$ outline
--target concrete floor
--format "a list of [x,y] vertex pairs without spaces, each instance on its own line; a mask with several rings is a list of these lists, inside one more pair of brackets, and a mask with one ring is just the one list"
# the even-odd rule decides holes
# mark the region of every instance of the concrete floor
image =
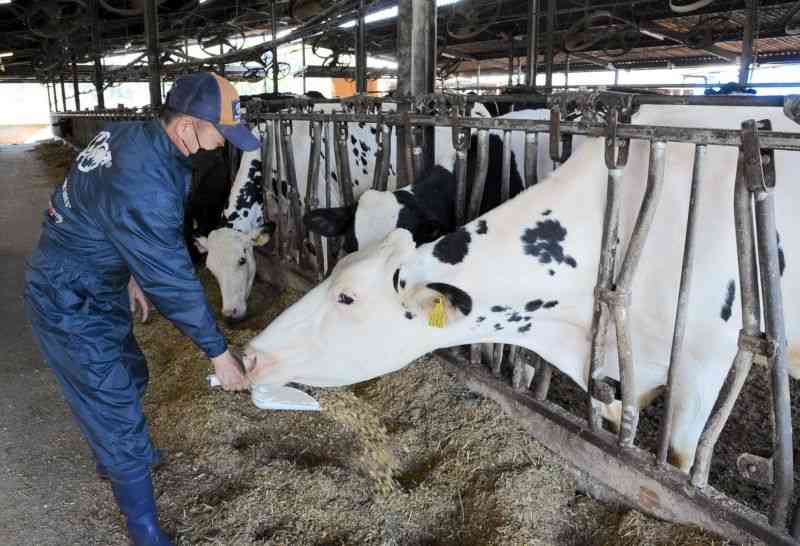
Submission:
[[44,167],[30,151],[32,146],[0,145],[0,287],[0,445],[0,546],[85,546],[95,544],[111,545],[120,543],[119,527],[109,524],[108,510],[114,509],[110,486],[95,478],[93,459],[64,400],[54,377],[44,362],[32,338],[24,311],[22,297],[25,261],[38,239],[41,220],[52,187],[47,181]]

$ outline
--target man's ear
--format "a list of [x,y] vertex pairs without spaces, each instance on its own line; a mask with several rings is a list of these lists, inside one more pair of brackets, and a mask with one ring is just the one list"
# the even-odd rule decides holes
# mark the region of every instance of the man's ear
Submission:
[[208,241],[207,237],[202,236],[198,236],[194,238],[194,244],[196,249],[202,254],[208,253]]
[[355,206],[317,209],[306,214],[303,219],[304,224],[308,230],[326,237],[332,237],[344,235],[352,224],[355,218]]

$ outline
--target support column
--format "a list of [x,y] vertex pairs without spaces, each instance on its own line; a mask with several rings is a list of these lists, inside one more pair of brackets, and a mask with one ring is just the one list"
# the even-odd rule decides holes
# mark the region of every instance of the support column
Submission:
[[60,111],[59,110],[59,104],[57,90],[57,89],[55,81],[54,79],[52,83],[53,87],[53,97],[55,109],[56,112]]
[[80,100],[79,82],[78,75],[77,60],[75,52],[73,50],[72,57],[72,69],[73,85],[75,108],[76,111],[81,111]]
[[46,88],[48,101],[48,108],[50,112],[54,111],[53,108],[50,90],[50,86],[49,82],[45,82],[45,84],[44,84]]
[[[277,46],[273,46],[272,51],[273,90],[273,94],[278,92],[278,78],[279,74],[278,63],[278,50]],[[273,44],[277,39],[277,29],[278,23],[276,5],[275,0],[273,0],[271,4],[271,14],[272,38]]]
[[754,29],[756,25],[757,15],[757,0],[746,0],[746,16],[742,46],[739,77],[739,84],[744,86],[748,84],[750,75],[750,70],[753,58]]
[[97,99],[97,107],[100,109],[105,109],[104,96],[103,87],[104,87],[101,57],[101,40],[100,29],[98,23],[98,4],[97,0],[91,0],[90,6],[92,22],[91,27],[91,40],[94,57],[94,82]]
[[538,30],[538,13],[539,7],[538,0],[528,0],[528,8],[527,19],[528,27],[527,60],[526,75],[526,86],[535,87],[537,68],[537,62],[538,52],[537,48]]
[[[433,93],[435,80],[436,38],[436,3],[430,0],[400,0],[399,5],[397,35],[398,83],[397,88],[399,96],[413,96]],[[432,126],[423,131],[422,148],[423,170],[431,168],[434,162],[434,131]],[[405,161],[397,160],[399,183],[411,183],[414,174],[406,172]],[[406,147],[405,131],[401,129],[398,133],[398,157],[402,157]],[[408,112],[409,105],[401,104],[398,112]]]
[[307,67],[306,60],[306,46],[304,38],[301,42],[301,55],[303,75],[302,78],[302,90],[304,96],[307,92],[307,77],[305,72]]
[[62,72],[59,76],[61,92],[62,102],[64,112],[65,111],[67,111],[66,95],[65,90],[64,76]]
[[160,78],[160,58],[158,30],[158,10],[156,0],[145,0],[144,19],[145,35],[147,48],[149,75],[150,106],[157,110],[162,104]]
[[546,60],[546,79],[545,86],[548,92],[552,89],[552,79],[554,55],[554,29],[556,13],[556,0],[547,0],[547,37]]
[[366,78],[367,67],[365,19],[366,11],[365,4],[365,0],[359,0],[359,7],[356,38],[356,92],[359,94],[365,94],[367,91],[367,76]]

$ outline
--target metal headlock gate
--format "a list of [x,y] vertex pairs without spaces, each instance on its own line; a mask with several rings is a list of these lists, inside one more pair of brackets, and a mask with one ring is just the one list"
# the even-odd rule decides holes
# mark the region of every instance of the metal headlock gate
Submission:
[[[527,356],[513,346],[504,355],[512,373],[502,374],[503,348],[443,351],[436,353],[468,387],[496,401],[537,439],[575,466],[593,493],[618,499],[660,518],[698,525],[741,543],[755,537],[771,545],[800,545],[800,510],[792,511],[794,475],[791,411],[774,208],[776,182],[772,155],[774,150],[800,151],[800,133],[775,132],[755,120],[743,120],[741,130],[638,126],[629,123],[634,108],[642,104],[692,104],[782,107],[790,118],[800,120],[800,100],[796,97],[672,97],[604,92],[576,92],[550,96],[551,121],[468,118],[469,104],[463,97],[424,96],[414,101],[409,112],[389,112],[382,108],[385,102],[404,102],[363,97],[343,99],[340,112],[314,112],[311,100],[290,101],[288,110],[274,114],[250,104],[245,117],[262,132],[262,171],[267,182],[275,169],[286,188],[265,183],[265,213],[278,224],[271,252],[258,254],[259,268],[274,283],[307,291],[322,279],[337,262],[339,243],[306,232],[301,215],[320,206],[352,205],[355,201],[348,157],[348,123],[374,124],[377,146],[372,189],[389,190],[389,167],[393,151],[408,173],[420,174],[424,168],[422,146],[434,144],[425,140],[423,128],[451,127],[457,184],[456,213],[460,224],[477,217],[488,163],[489,130],[501,131],[504,144],[501,187],[503,199],[509,197],[510,163],[509,145],[513,132],[524,132],[524,186],[536,183],[538,134],[549,133],[550,159],[557,163],[567,159],[571,134],[605,138],[605,160],[608,171],[607,199],[595,296],[589,384],[590,401],[582,419],[547,398],[553,368],[541,360],[532,379]],[[694,466],[688,476],[668,463],[667,450],[672,420],[672,388],[686,326],[697,221],[696,198],[709,145],[739,147],[734,206],[743,322],[736,357],[699,442]],[[655,454],[635,446],[639,415],[633,389],[635,369],[628,320],[632,284],[664,182],[666,142],[693,143],[695,151],[682,266],[666,392],[666,408],[661,423],[659,448]],[[737,399],[756,354],[766,359],[770,368],[775,429],[773,456],[766,460],[746,453],[752,473],[774,478],[768,518],[708,485],[708,476],[715,445]],[[650,162],[645,192],[625,255],[617,252],[622,180],[631,138],[650,141]],[[605,360],[606,335],[612,322],[617,334],[623,419],[618,436],[602,429],[599,406],[614,401],[614,389],[597,374]],[[294,157],[293,136],[297,121],[307,121],[311,142],[308,157]],[[470,97],[470,101],[488,100],[541,105],[542,96]],[[301,200],[295,162],[308,160],[306,192]],[[467,160],[470,153],[476,154],[472,198],[467,202]],[[567,112],[582,113],[582,122],[563,121]],[[92,123],[92,116],[72,116],[73,124]],[[391,149],[392,131],[399,135],[397,151]],[[471,150],[470,133],[476,133],[476,148]],[[319,173],[324,172],[324,186],[319,188]]]

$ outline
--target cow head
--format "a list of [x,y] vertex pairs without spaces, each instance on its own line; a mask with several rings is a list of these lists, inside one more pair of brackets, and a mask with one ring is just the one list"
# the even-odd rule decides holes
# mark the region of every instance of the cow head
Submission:
[[326,237],[344,237],[343,251],[349,253],[365,248],[382,240],[394,229],[401,228],[409,231],[417,245],[433,241],[445,233],[445,228],[437,219],[433,218],[416,203],[412,193],[404,190],[393,192],[367,190],[353,206],[317,209],[306,214],[303,219],[305,225],[308,230]]
[[228,321],[238,321],[245,317],[247,309],[247,301],[255,278],[256,266],[253,250],[253,246],[260,246],[267,243],[270,235],[274,230],[275,224],[270,222],[264,226],[244,233],[230,228],[220,228],[211,232],[207,237],[195,237],[195,245],[201,253],[207,254],[206,265],[218,282],[222,298],[222,315]]
[[[426,282],[422,273],[415,275],[414,271],[425,270],[417,262],[421,258],[408,231],[399,229],[392,232],[385,240],[342,258],[328,278],[285,311],[248,344],[245,355],[252,383],[280,385],[295,382],[316,386],[340,386],[362,381],[400,369],[416,358],[436,348],[458,344],[474,321],[464,320],[471,311],[471,300],[467,294],[450,284]],[[434,309],[447,315],[448,320],[442,329],[429,326],[429,318]]]

